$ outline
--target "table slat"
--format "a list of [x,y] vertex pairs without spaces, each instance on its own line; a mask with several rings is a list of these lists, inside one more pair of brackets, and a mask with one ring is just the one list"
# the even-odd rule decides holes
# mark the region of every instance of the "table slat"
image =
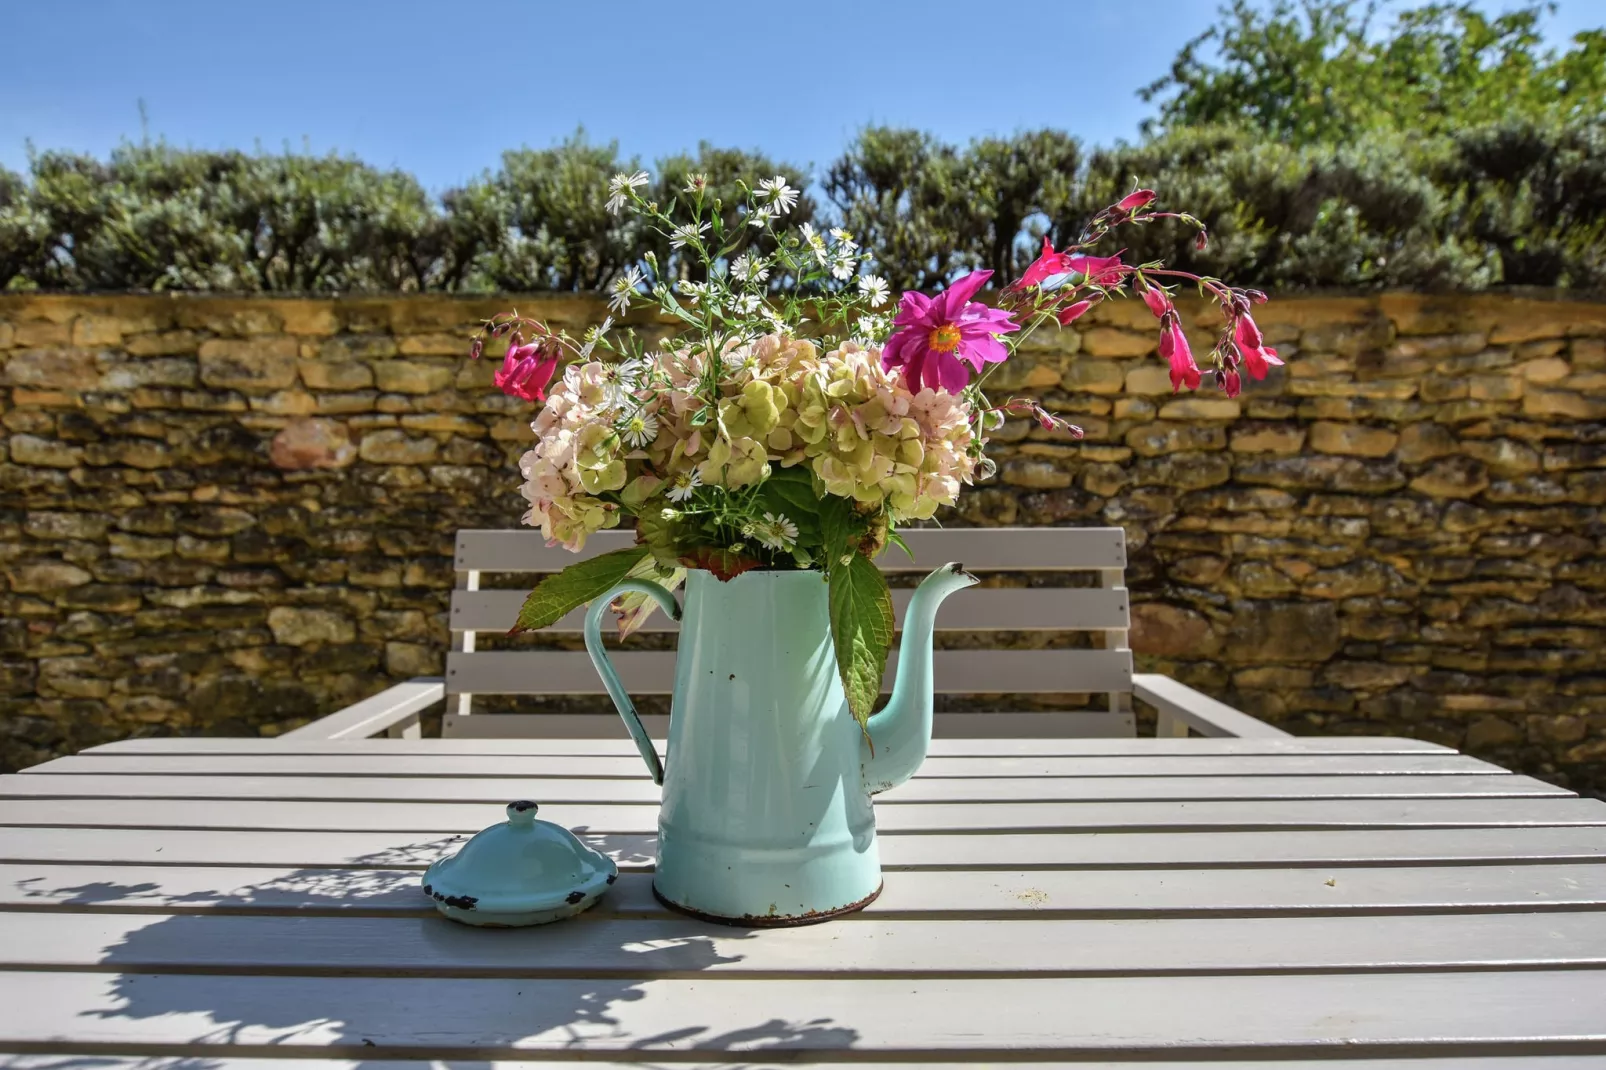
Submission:
[[847,928],[803,927],[775,935],[681,918],[613,919],[508,933],[474,930],[440,918],[318,917],[0,912],[0,970],[114,968],[123,972],[158,972],[195,967],[241,974],[288,971],[308,975],[332,972],[416,976],[572,977],[717,973],[827,976],[1122,975],[1201,972],[1269,973],[1329,969],[1354,971],[1521,966],[1606,967],[1606,912],[1579,911],[1558,913],[1262,918],[1043,919],[1024,915],[1010,921],[858,919]]
[[[495,756],[413,755],[302,755],[280,754],[240,755],[114,755],[61,757],[26,770],[31,774],[51,773],[342,776],[539,777],[646,778],[646,766],[636,756],[540,755]],[[1382,755],[1334,755],[1293,753],[1264,755],[1121,755],[1074,757],[930,757],[918,774],[924,778],[980,777],[1219,776],[1291,775],[1454,774],[1507,774],[1500,767],[1460,754]]]
[[[1606,803],[1575,797],[1552,798],[1349,799],[1281,800],[1274,807],[1258,800],[1147,801],[1043,803],[1037,802],[906,803],[878,808],[876,822],[880,834],[1035,830],[1094,831],[1140,829],[1207,829],[1606,826]],[[501,807],[475,803],[326,802],[136,798],[116,799],[0,799],[0,826],[82,826],[126,829],[136,835],[155,829],[191,829],[387,831],[406,834],[473,833],[502,819]],[[544,803],[541,818],[568,827],[606,834],[647,834],[657,829],[658,808],[655,804]]]
[[[1606,1070],[1606,1056],[1569,1054],[1552,1056],[1458,1056],[1451,1058],[1322,1059],[1316,1070]],[[4,1070],[65,1070],[69,1067],[99,1070],[199,1070],[194,1060],[186,1057],[141,1056],[132,1057],[64,1051],[59,1054],[29,1055],[0,1053],[0,1067]],[[208,1052],[204,1070],[442,1070],[438,1061],[390,1059],[278,1059],[223,1056]],[[477,1060],[477,1070],[645,1070],[640,1061],[587,1060],[581,1064],[566,1059]],[[674,1070],[779,1070],[842,1064],[831,1061],[830,1053],[811,1053],[805,1061],[786,1057],[774,1062],[744,1057],[738,1062],[674,1061]],[[1310,1061],[1212,1059],[1204,1070],[1313,1070]],[[933,1052],[922,1056],[920,1066],[975,1068],[974,1057]],[[1140,1070],[1202,1070],[1196,1061],[1144,1060]],[[1077,1070],[1063,1062],[1010,1061],[1008,1070]],[[854,1058],[850,1065],[856,1070],[910,1070],[910,1062],[871,1062]]]
[[[1393,737],[1336,736],[1332,737],[1143,739],[1035,738],[998,739],[980,738],[937,738],[930,743],[933,756],[1061,756],[1181,754],[1197,756],[1214,755],[1312,753],[1335,754],[1391,754],[1454,753],[1453,749],[1430,741]],[[375,739],[322,741],[301,739],[225,737],[168,737],[128,739],[87,748],[82,755],[149,754],[401,754],[447,756],[454,755],[581,754],[607,756],[635,755],[634,743],[627,739]]]
[[699,981],[608,979],[541,980],[305,977],[15,971],[6,976],[12,997],[0,1002],[0,1046],[181,1045],[186,1052],[283,1050],[395,1056],[412,1051],[438,1058],[531,1052],[679,1052],[698,1047],[733,1053],[774,1049],[873,1052],[957,1051],[1068,1055],[1105,1052],[1332,1051],[1341,1043],[1347,1055],[1405,1044],[1431,1055],[1435,1047],[1481,1043],[1569,1044],[1592,1053],[1606,1052],[1606,971],[1587,969],[1352,974],[1159,976],[1044,979],[837,980],[770,979],[758,984],[708,975]]
[[[884,868],[970,868],[1161,867],[1445,863],[1536,860],[1588,861],[1606,857],[1606,828],[1576,827],[1227,832],[1055,833],[975,835],[888,835],[879,840]],[[465,841],[462,835],[403,836],[392,833],[280,831],[152,830],[136,833],[121,829],[0,827],[0,862],[55,862],[105,864],[233,865],[392,868],[422,868]],[[628,868],[648,869],[655,854],[654,836],[636,834],[585,835],[581,837]]]
[[[1209,777],[989,778],[917,778],[876,797],[877,808],[915,802],[1084,802],[1177,799],[1292,799],[1501,797],[1506,798],[1574,797],[1569,790],[1527,776],[1480,774],[1390,774],[1313,776]],[[8,798],[149,798],[244,799],[504,803],[520,790],[516,780],[483,778],[234,776],[55,773],[0,776],[0,809]],[[647,779],[553,778],[529,780],[529,794],[538,794],[542,803],[654,803],[661,799],[661,788]]]
[[[901,870],[859,917],[890,915],[917,917],[1079,914],[1116,916],[1299,913],[1338,914],[1357,911],[1411,912],[1540,910],[1606,906],[1606,860],[1591,863],[1217,869],[922,870]],[[420,893],[418,870],[288,868],[284,867],[29,865],[0,864],[0,909],[142,910],[426,914],[433,910]],[[582,922],[617,914],[670,916],[650,893],[650,873],[628,871]]]

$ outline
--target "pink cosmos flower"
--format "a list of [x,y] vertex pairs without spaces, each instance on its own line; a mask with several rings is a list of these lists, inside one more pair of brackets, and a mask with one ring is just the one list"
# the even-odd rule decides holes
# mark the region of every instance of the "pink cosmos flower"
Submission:
[[1193,390],[1199,388],[1202,378],[1178,318],[1173,314],[1164,321],[1159,348],[1160,356],[1170,363],[1170,378],[1174,392],[1184,385]]
[[518,346],[516,336],[510,340],[502,368],[496,372],[493,379],[494,385],[506,394],[530,401],[544,401],[546,388],[552,378],[558,364],[558,352],[555,346],[549,347],[551,352],[546,352],[540,341]]
[[1002,362],[1009,356],[1007,348],[994,336],[1019,330],[1007,313],[970,300],[992,275],[991,271],[973,271],[934,298],[912,291],[905,293],[893,327],[898,328],[884,346],[881,359],[884,370],[901,367],[911,388],[941,389],[956,395],[969,383],[970,375],[961,361],[967,361],[980,373],[986,364]]
[[1263,336],[1250,316],[1246,313],[1239,316],[1234,328],[1234,340],[1243,359],[1245,369],[1252,378],[1259,380],[1265,379],[1271,364],[1281,366],[1284,362],[1278,357],[1276,349],[1264,345]]

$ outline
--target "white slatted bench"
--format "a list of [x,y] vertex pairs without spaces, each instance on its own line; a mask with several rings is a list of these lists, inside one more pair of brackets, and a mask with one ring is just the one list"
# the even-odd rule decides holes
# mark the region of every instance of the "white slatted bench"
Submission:
[[[1098,649],[943,649],[935,661],[935,683],[938,693],[961,696],[1012,695],[1103,695],[1102,709],[1034,712],[937,713],[935,732],[940,737],[1133,737],[1133,695],[1156,707],[1159,736],[1278,737],[1285,733],[1164,676],[1134,673],[1128,644],[1129,602],[1124,582],[1125,534],[1121,528],[915,529],[904,533],[915,560],[892,547],[877,561],[888,574],[918,577],[951,560],[974,573],[1084,574],[1095,587],[973,587],[951,597],[937,617],[938,634],[967,634],[983,641],[1004,632],[1082,632],[1094,635]],[[568,650],[478,651],[479,633],[506,633],[516,618],[532,575],[560,570],[571,562],[633,545],[632,531],[604,532],[592,537],[580,556],[545,544],[538,531],[526,530],[461,530],[454,559],[459,582],[449,605],[453,648],[447,657],[446,678],[412,680],[286,735],[292,738],[334,739],[416,735],[419,713],[444,697],[443,737],[518,738],[624,738],[625,728],[614,714],[486,713],[474,711],[476,695],[576,696],[606,693],[585,652]],[[665,695],[673,688],[674,652],[633,650],[614,654],[614,666],[634,695]],[[584,612],[578,609],[542,634],[579,636]],[[488,573],[520,576],[517,588],[481,589],[481,578]],[[648,634],[677,633],[679,624],[656,612],[641,631]],[[667,716],[643,716],[648,732],[660,738],[667,733]],[[899,626],[911,589],[893,590]],[[889,691],[896,664],[895,653],[886,671]]]

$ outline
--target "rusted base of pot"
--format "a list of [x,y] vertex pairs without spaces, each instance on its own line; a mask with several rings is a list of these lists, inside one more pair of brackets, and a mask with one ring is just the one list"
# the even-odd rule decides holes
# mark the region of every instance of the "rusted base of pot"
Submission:
[[795,916],[772,914],[729,917],[706,913],[676,903],[663,896],[654,883],[653,893],[658,902],[671,910],[697,919],[727,926],[751,928],[772,928],[805,926],[830,920],[862,909],[878,898],[884,886],[879,884],[873,893],[859,901],[829,910],[815,911]]

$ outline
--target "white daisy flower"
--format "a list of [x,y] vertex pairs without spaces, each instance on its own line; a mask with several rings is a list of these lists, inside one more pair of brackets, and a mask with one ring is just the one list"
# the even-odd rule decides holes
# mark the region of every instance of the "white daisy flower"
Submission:
[[683,502],[689,499],[697,488],[701,486],[702,482],[696,469],[689,469],[675,475],[671,481],[666,494],[671,501]]
[[852,277],[856,268],[856,261],[848,256],[836,260],[831,266],[831,273],[834,278],[844,281]]
[[634,190],[647,184],[649,177],[645,171],[638,171],[630,175],[618,173],[610,180],[609,187],[610,197],[605,206],[608,212],[617,215],[630,200]]
[[799,534],[797,526],[783,514],[773,514],[766,511],[762,520],[755,522],[744,532],[768,548],[783,551],[791,549],[796,543]]
[[686,280],[681,280],[676,283],[676,288],[681,293],[694,305],[711,292],[712,288],[711,284]]
[[636,288],[646,277],[638,267],[632,266],[610,283],[608,304],[611,312],[618,315],[622,315],[628,312],[632,298],[636,292]]
[[670,236],[672,249],[678,249],[693,241],[700,241],[701,235],[709,230],[710,224],[706,222],[683,224],[675,227]]
[[749,214],[748,219],[749,225],[758,228],[764,227],[775,217],[776,213],[769,204],[758,208]]
[[656,439],[659,425],[655,414],[639,410],[622,422],[619,429],[622,437],[627,444],[636,449],[645,449]]
[[838,251],[843,253],[852,252],[858,248],[857,244],[853,239],[851,234],[843,228],[831,228],[830,234],[837,244]]
[[748,294],[737,297],[732,304],[741,315],[751,315],[757,312],[763,303],[761,296]]
[[594,326],[587,331],[584,339],[584,343],[579,354],[581,360],[590,357],[598,342],[612,327],[614,323],[612,315],[606,317],[602,323]]
[[863,316],[858,318],[856,325],[859,335],[863,338],[871,340],[878,339],[886,333],[888,324],[884,316]]
[[598,380],[604,394],[603,406],[610,409],[623,407],[631,398],[631,385],[628,381],[622,364],[606,363],[602,367]]
[[747,282],[763,282],[769,277],[769,269],[764,260],[752,258],[749,254],[743,254],[731,265],[731,274],[740,281]]
[[875,275],[868,275],[859,277],[858,284],[859,291],[867,297],[870,307],[875,308],[879,307],[887,302],[889,295],[888,285],[884,279]]
[[799,192],[789,186],[784,176],[777,176],[760,182],[760,190],[769,197],[769,207],[777,210],[782,214],[789,212],[797,203]]
[[692,173],[687,176],[685,184],[682,188],[682,192],[689,194],[697,194],[705,191],[708,181],[708,176],[703,173]]
[[621,372],[626,380],[638,386],[646,385],[650,382],[654,368],[654,362],[645,357],[635,357],[624,362],[621,366]]

